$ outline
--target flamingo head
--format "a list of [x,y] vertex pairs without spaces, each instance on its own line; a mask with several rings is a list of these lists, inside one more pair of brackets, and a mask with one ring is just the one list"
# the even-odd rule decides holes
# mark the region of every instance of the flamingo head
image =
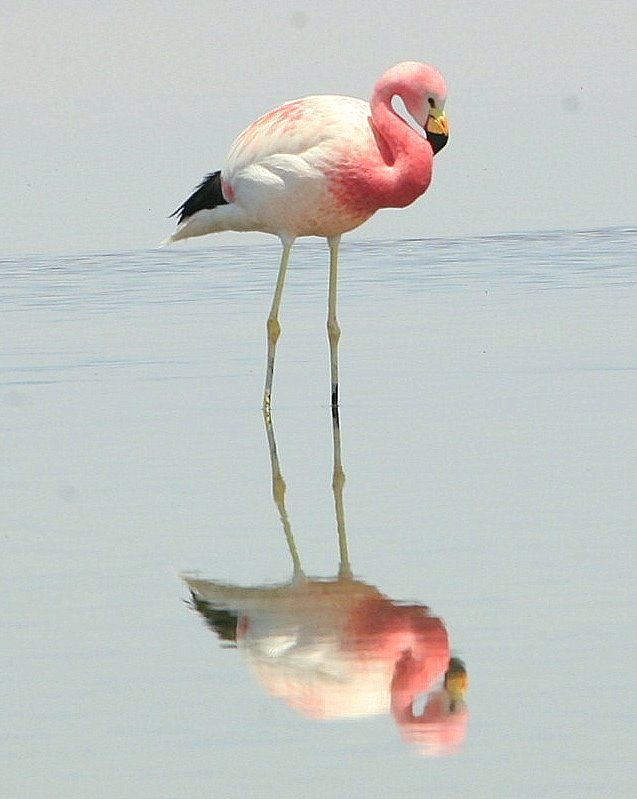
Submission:
[[390,69],[385,75],[396,87],[396,93],[400,94],[409,113],[424,130],[434,154],[438,153],[447,143],[449,136],[449,125],[444,112],[447,90],[444,78],[435,67],[417,62],[403,62]]

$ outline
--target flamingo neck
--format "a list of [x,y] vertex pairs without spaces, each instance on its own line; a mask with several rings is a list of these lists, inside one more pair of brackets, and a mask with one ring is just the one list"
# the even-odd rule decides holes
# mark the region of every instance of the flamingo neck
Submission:
[[373,126],[381,156],[387,167],[386,181],[388,190],[393,196],[392,206],[402,207],[411,203],[427,189],[432,178],[433,152],[428,141],[417,133],[394,109],[391,104],[393,97],[398,96],[409,106],[410,93],[409,88],[398,82],[388,82],[376,87],[370,101],[371,114]]

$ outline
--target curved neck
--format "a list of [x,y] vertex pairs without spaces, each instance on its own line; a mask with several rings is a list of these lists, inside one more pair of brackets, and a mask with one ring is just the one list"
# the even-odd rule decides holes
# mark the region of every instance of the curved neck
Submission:
[[393,108],[391,103],[394,96],[400,96],[407,105],[408,98],[404,95],[407,91],[403,85],[389,82],[375,89],[370,100],[371,116],[381,155],[388,169],[388,178],[396,207],[401,207],[410,203],[424,192],[431,182],[433,159],[433,150],[428,141],[417,133]]

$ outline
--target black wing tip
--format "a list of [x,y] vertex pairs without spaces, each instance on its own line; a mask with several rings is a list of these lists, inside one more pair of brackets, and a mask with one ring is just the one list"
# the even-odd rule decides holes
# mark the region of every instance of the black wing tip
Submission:
[[228,204],[222,193],[221,182],[221,170],[208,174],[196,188],[189,198],[171,214],[170,217],[178,216],[177,224],[180,224],[197,212],[201,210],[214,208],[220,205]]
[[191,590],[191,606],[201,614],[207,626],[215,632],[221,641],[230,644],[236,644],[238,620],[238,614],[235,612],[222,607],[216,607],[209,602],[203,599]]

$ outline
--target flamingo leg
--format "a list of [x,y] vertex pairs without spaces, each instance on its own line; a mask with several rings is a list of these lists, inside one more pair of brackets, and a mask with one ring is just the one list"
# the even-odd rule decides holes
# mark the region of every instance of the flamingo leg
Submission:
[[332,486],[334,497],[339,549],[339,578],[352,578],[352,572],[349,558],[347,536],[346,532],[343,496],[343,490],[345,482],[345,474],[342,466],[340,424],[338,406],[332,406],[333,455],[333,469]]
[[279,514],[293,566],[293,580],[301,580],[305,578],[296,544],[294,539],[288,514],[285,503],[286,484],[282,475],[280,467],[274,430],[271,415],[264,410],[264,416],[270,456],[272,480],[272,495]]
[[263,410],[267,420],[269,418],[271,405],[271,396],[275,355],[277,342],[280,335],[281,329],[278,319],[279,309],[292,245],[293,241],[282,240],[283,248],[273,300],[266,326],[267,330],[267,363],[263,402]]
[[328,239],[330,253],[328,307],[327,329],[330,348],[331,382],[331,402],[332,408],[338,407],[338,345],[341,333],[336,314],[337,296],[338,252],[341,236],[337,235]]

